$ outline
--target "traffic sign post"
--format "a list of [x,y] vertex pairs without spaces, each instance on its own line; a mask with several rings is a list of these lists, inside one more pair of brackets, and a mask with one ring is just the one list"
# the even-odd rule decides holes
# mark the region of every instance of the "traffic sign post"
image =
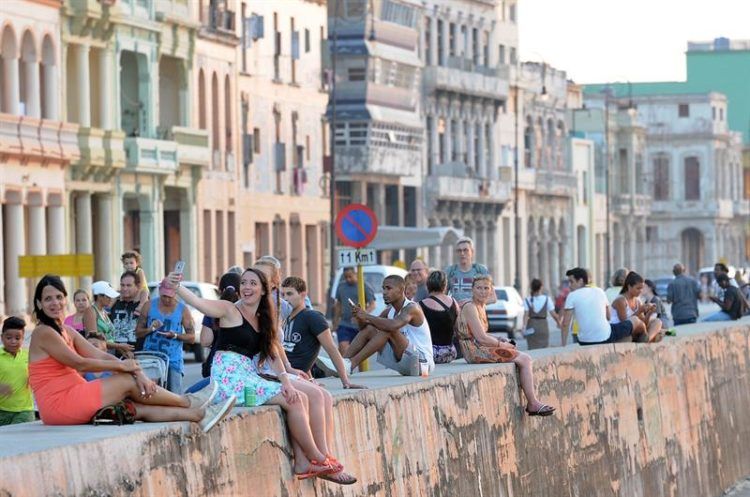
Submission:
[[[339,250],[339,264],[343,266],[356,265],[358,280],[358,303],[362,308],[366,308],[365,293],[364,265],[375,265],[377,260],[375,249],[361,250],[374,240],[377,234],[378,226],[377,216],[370,208],[363,204],[350,204],[339,212],[336,219],[335,227],[338,237],[345,245],[359,250]],[[365,371],[369,370],[368,361],[363,361],[360,365],[360,370]]]

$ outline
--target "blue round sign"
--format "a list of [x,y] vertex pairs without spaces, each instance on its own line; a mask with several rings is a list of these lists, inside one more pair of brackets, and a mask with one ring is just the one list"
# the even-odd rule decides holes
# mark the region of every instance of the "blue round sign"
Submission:
[[365,205],[361,204],[351,204],[340,211],[336,220],[336,230],[339,237],[344,244],[356,248],[361,248],[367,246],[375,237],[377,233],[378,225],[377,217],[373,211]]

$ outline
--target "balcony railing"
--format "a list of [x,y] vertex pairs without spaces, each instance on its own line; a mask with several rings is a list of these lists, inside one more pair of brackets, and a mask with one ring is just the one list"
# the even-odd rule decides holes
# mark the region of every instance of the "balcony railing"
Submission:
[[74,161],[80,157],[77,135],[78,126],[73,124],[14,115],[4,113],[0,113],[0,150],[9,153],[63,162]]
[[132,169],[138,172],[157,174],[171,174],[177,171],[178,165],[178,147],[177,142],[138,137],[129,137],[125,139],[125,149],[127,161],[127,168]]
[[469,202],[504,203],[510,198],[510,183],[500,181],[478,178],[432,175],[428,177],[426,185],[428,195],[438,200],[451,200]]
[[535,185],[536,193],[546,195],[572,197],[576,195],[578,183],[576,174],[571,171],[557,170],[537,169],[535,175]]
[[204,167],[208,167],[211,160],[211,156],[209,148],[209,138],[208,131],[192,128],[173,126],[171,132],[173,139],[177,144],[178,158],[180,164],[189,164]]

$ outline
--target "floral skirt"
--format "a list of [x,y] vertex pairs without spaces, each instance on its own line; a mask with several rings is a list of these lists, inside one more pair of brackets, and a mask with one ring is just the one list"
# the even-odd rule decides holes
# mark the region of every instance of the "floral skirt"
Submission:
[[262,405],[281,392],[281,383],[267,380],[259,376],[256,365],[252,359],[244,355],[228,351],[217,351],[214,357],[211,372],[211,377],[219,386],[219,390],[214,402],[223,402],[232,395],[236,396],[238,405],[245,405],[245,387],[255,388],[256,398],[256,405]]
[[434,362],[437,364],[445,364],[451,362],[457,358],[457,351],[454,345],[433,345],[433,352]]

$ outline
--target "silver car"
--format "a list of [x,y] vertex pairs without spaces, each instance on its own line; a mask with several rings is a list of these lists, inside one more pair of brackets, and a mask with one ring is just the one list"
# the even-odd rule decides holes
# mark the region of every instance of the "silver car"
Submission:
[[497,300],[495,303],[486,305],[486,309],[490,333],[497,332],[507,333],[511,339],[515,331],[521,331],[525,312],[522,298],[514,287],[506,286],[499,286],[494,288]]

